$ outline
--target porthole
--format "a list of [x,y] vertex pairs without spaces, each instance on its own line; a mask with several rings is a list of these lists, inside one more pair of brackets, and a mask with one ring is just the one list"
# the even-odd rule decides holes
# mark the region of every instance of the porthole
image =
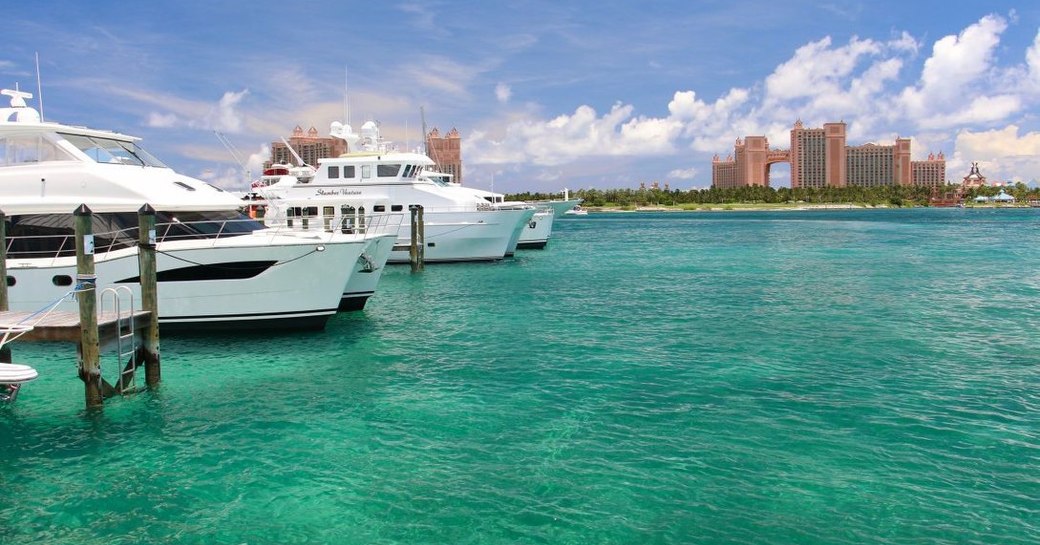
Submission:
[[73,281],[69,275],[55,275],[52,279],[52,283],[56,286],[68,286],[72,285]]

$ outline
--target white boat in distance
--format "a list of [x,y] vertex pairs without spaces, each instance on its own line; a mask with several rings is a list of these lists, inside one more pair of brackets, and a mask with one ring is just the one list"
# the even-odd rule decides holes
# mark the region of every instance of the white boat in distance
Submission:
[[[397,213],[406,214],[412,204],[423,206],[425,239],[424,258],[427,263],[469,261],[489,261],[502,259],[515,247],[522,231],[534,214],[534,209],[498,209],[480,198],[444,188],[423,176],[423,171],[435,163],[424,154],[398,151],[380,137],[377,125],[370,121],[363,125],[360,135],[353,132],[350,126],[335,122],[331,124],[330,135],[345,140],[353,151],[339,157],[322,159],[310,175],[297,171],[260,185],[254,190],[272,203],[280,199],[295,202],[316,198],[320,206],[363,208],[369,214]],[[410,222],[403,222],[396,233],[397,241],[389,259],[390,263],[407,263],[410,238]]]
[[143,150],[133,136],[43,121],[39,113],[25,104],[28,93],[6,90],[1,93],[11,97],[10,108],[0,108],[0,202],[7,217],[7,277],[10,310],[36,311],[58,302],[60,310],[76,310],[76,303],[69,298],[76,276],[73,212],[83,203],[92,210],[97,290],[126,284],[140,301],[137,247],[137,211],[146,203],[156,210],[157,267],[159,319],[163,331],[174,329],[212,330],[230,328],[320,329],[337,308],[352,269],[342,264],[357,262],[366,244],[360,237],[307,238],[280,235],[240,213],[240,199],[202,181],[178,174]]

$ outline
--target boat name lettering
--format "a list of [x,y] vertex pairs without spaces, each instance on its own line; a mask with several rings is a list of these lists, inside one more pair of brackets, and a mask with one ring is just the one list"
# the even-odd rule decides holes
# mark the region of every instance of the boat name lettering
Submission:
[[362,194],[360,190],[338,189],[331,190],[321,189],[317,189],[316,196],[358,195]]

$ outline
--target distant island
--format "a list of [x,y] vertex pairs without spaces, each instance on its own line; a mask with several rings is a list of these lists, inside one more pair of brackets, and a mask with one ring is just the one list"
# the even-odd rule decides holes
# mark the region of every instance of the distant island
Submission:
[[[655,187],[634,189],[599,189],[591,188],[570,191],[571,198],[582,198],[584,208],[608,210],[708,210],[733,209],[839,208],[861,207],[868,208],[951,206],[1040,206],[1040,188],[1029,187],[1019,182],[1011,185],[967,187],[952,184],[938,187],[889,185],[810,188],[798,188],[755,186],[682,190]],[[525,201],[548,200],[559,196],[554,194],[524,192],[508,195],[507,199]]]

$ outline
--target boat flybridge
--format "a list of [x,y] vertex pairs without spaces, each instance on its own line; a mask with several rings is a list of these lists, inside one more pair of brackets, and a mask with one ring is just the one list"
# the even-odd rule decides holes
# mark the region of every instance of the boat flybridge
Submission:
[[320,329],[337,308],[352,269],[342,265],[358,261],[366,243],[359,237],[283,236],[242,214],[240,199],[205,182],[177,173],[139,147],[137,138],[117,133],[43,121],[38,112],[24,103],[29,93],[3,90],[11,99],[10,108],[0,108],[0,209],[7,215],[7,278],[11,310],[36,311],[46,307],[75,311],[76,303],[71,300],[76,269],[73,211],[83,204],[91,209],[97,289],[127,285],[139,300],[137,253],[138,210],[146,203],[156,210],[156,230],[159,321],[164,330],[245,328]]
[[526,249],[540,249],[546,246],[551,235],[554,217],[554,212],[551,206],[543,206],[522,201],[506,201],[504,194],[464,186],[454,181],[452,174],[427,170],[423,175],[441,186],[469,193],[488,202],[497,209],[512,209],[535,208],[535,213],[521,232],[515,248]]
[[[514,249],[521,233],[535,212],[533,207],[518,209],[501,209],[478,197],[446,188],[423,176],[424,170],[435,163],[424,154],[398,151],[380,137],[378,128],[374,122],[366,122],[358,135],[348,125],[332,122],[330,134],[347,142],[350,149],[357,150],[334,158],[320,159],[317,169],[292,169],[274,179],[264,180],[253,189],[273,205],[280,200],[293,204],[276,208],[271,221],[302,221],[298,213],[308,206],[331,212],[328,221],[335,225],[343,223],[352,211],[364,209],[368,217],[381,214],[405,214],[413,204],[423,206],[425,241],[425,262],[489,261],[502,259]],[[396,228],[396,243],[388,261],[393,263],[408,263],[409,222],[398,222]],[[321,222],[327,221],[323,211]],[[393,232],[392,224],[386,227]]]

